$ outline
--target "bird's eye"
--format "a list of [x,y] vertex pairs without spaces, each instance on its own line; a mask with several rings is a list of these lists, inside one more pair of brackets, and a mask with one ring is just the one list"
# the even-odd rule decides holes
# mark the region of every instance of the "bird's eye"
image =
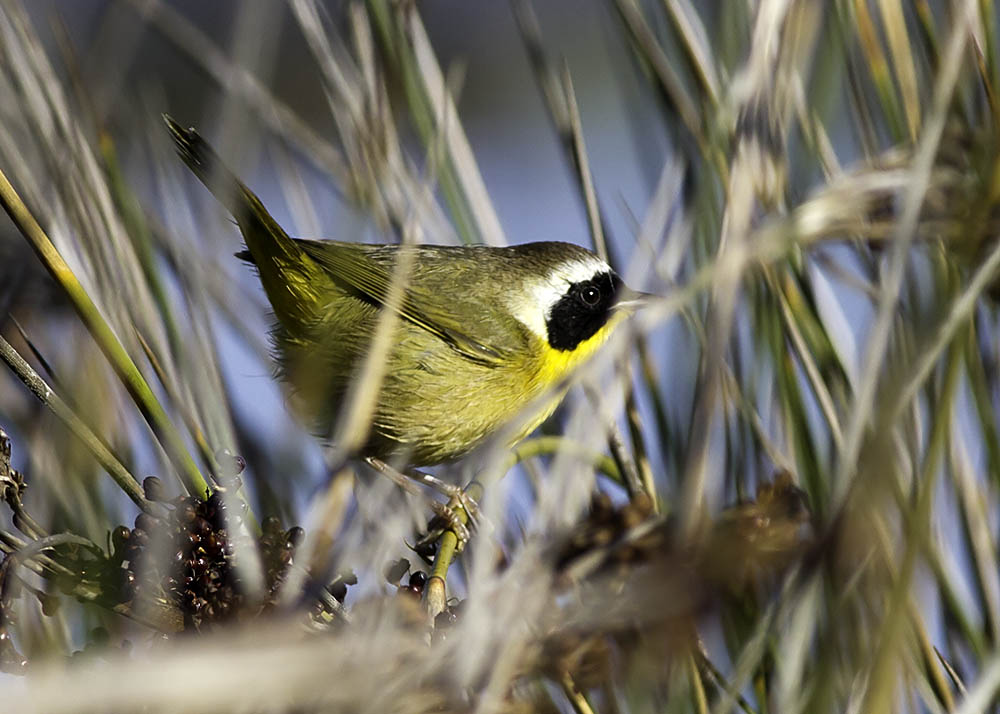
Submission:
[[593,307],[597,305],[602,297],[599,289],[591,285],[580,290],[579,295],[580,300],[588,307]]

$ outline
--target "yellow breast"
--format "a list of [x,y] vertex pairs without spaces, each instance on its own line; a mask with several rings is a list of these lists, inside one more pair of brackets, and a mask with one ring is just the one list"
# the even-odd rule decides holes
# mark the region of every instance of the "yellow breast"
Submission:
[[543,343],[538,376],[539,384],[546,388],[563,379],[571,373],[575,368],[588,359],[605,343],[611,334],[626,316],[625,312],[615,312],[609,318],[605,325],[589,338],[579,343],[574,350],[555,350],[547,342]]
[[[592,356],[607,340],[614,330],[626,316],[623,312],[612,315],[606,324],[591,337],[577,345],[575,349],[566,351],[553,349],[547,342],[539,340],[541,353],[536,368],[534,384],[534,394],[540,395],[562,381],[571,374],[573,370]],[[527,436],[551,415],[566,394],[567,387],[551,392],[551,398],[542,403],[535,414],[511,440],[512,445]]]

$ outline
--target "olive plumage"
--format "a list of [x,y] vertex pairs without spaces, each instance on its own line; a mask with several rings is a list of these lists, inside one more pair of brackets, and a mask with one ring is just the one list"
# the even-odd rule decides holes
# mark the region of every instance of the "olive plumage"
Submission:
[[[277,320],[272,335],[280,376],[290,385],[298,411],[320,434],[329,435],[342,403],[368,351],[383,309],[391,304],[398,318],[389,345],[368,434],[357,455],[421,466],[459,459],[508,425],[515,424],[505,435],[511,444],[528,434],[552,412],[565,392],[564,378],[582,361],[591,356],[643,297],[627,288],[609,266],[589,250],[569,243],[539,242],[506,247],[360,244],[290,238],[270,215],[257,197],[224,166],[209,145],[196,133],[165,117],[180,156],[234,216],[248,249],[237,255],[254,264]],[[401,277],[405,290],[391,290]]]

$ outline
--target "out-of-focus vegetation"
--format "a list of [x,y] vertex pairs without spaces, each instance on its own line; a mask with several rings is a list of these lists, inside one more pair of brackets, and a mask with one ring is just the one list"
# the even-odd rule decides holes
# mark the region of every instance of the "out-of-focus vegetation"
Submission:
[[[412,551],[431,511],[384,480],[347,468],[310,483],[306,435],[261,410],[276,408],[228,375],[228,359],[269,370],[261,298],[231,279],[236,238],[214,205],[189,200],[189,178],[170,151],[155,86],[133,106],[98,111],[103,76],[79,72],[82,57],[58,17],[40,17],[16,0],[0,2],[0,200],[13,220],[0,224],[0,351],[11,372],[0,381],[0,551],[0,700],[9,711],[682,712],[977,712],[995,708],[1000,684],[1000,574],[998,570],[1000,240],[995,206],[1000,195],[1000,18],[993,3],[970,0],[766,0],[738,2],[608,0],[604,34],[628,47],[629,61],[615,70],[641,88],[673,149],[649,189],[649,205],[623,208],[588,156],[589,114],[576,95],[582,80],[552,46],[531,2],[514,0],[510,7],[590,230],[578,240],[609,257],[631,283],[665,296],[580,373],[581,386],[548,426],[513,451],[488,450],[443,474],[476,482],[485,517],[463,553],[452,534]],[[285,7],[309,59],[297,68],[322,86],[331,120],[319,131],[254,74],[282,61],[267,30],[276,6],[246,2],[229,52],[166,2],[110,3],[143,18],[150,36],[188,57],[166,70],[208,77],[228,100],[222,151],[234,158],[250,126],[264,126],[274,141],[267,166],[296,214],[316,222],[307,181],[320,174],[386,240],[501,243],[508,241],[455,103],[464,87],[461,71],[439,64],[417,2],[289,0]],[[626,213],[632,235],[609,231],[610,213]],[[137,166],[144,167],[155,191],[138,191]],[[137,42],[120,22],[115,40]]]

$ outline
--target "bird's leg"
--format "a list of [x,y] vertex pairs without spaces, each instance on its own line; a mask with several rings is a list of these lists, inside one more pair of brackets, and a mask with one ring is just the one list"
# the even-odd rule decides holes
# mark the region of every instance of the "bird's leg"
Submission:
[[[482,495],[482,485],[473,480],[463,488],[446,483],[425,474],[421,474],[439,483],[448,490],[444,492],[449,495],[448,513],[457,517],[455,506],[463,508],[468,518],[468,523],[475,529],[481,528],[482,516],[477,501]],[[453,520],[450,516],[442,522],[439,518],[433,519],[429,526],[428,531],[414,546],[415,551],[422,554],[434,545],[444,532],[449,529],[449,525]],[[463,550],[466,543],[459,539],[458,548],[459,553]],[[434,485],[428,484],[433,489]],[[433,527],[437,523],[438,527]]]
[[[480,511],[477,503],[469,497],[465,490],[458,486],[444,481],[430,474],[411,468],[407,468],[402,471],[395,472],[440,493],[449,499],[449,506],[459,505],[466,510],[471,524],[475,527],[479,523]],[[393,468],[380,461],[383,466],[375,468]]]
[[408,477],[442,494],[449,498],[449,507],[460,506],[466,511],[469,521],[473,528],[478,526],[480,519],[480,510],[476,501],[469,497],[465,490],[457,485],[446,482],[430,474],[411,468],[407,468],[402,473]]
[[[450,498],[449,504],[455,502],[465,508],[471,522],[475,523],[472,513],[478,514],[478,507],[457,487],[442,481],[431,475],[412,469],[407,469],[401,472],[380,459],[373,457],[365,457],[365,462],[379,473],[389,478],[398,486],[409,493],[419,496],[424,496],[415,485],[419,483],[442,493]],[[469,530],[450,506],[433,499],[426,499],[437,517],[444,521],[448,528],[433,531],[436,537],[446,529],[453,530],[458,538],[461,546],[468,542],[470,535]]]

